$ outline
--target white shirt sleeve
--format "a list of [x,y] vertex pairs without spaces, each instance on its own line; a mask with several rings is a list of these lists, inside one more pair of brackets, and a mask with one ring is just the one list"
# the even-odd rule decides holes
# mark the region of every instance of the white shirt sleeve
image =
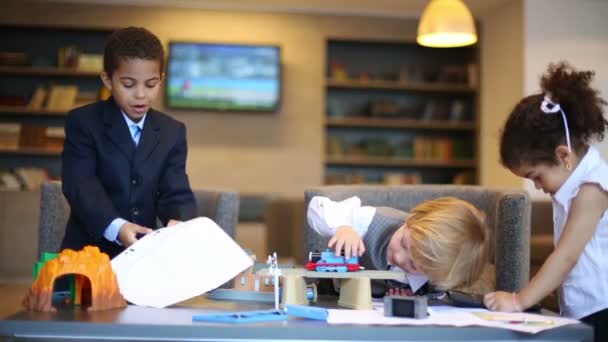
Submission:
[[310,227],[322,236],[327,237],[334,236],[338,227],[345,226],[351,226],[363,238],[367,231],[375,213],[376,208],[368,206],[361,206],[361,201],[356,195],[340,202],[336,202],[326,197],[320,196],[314,196],[311,200],[307,209],[307,217]]

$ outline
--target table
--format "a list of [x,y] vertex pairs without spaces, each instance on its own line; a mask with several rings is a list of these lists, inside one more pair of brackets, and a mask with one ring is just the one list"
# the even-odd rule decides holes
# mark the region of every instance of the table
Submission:
[[78,309],[61,310],[56,313],[46,313],[21,311],[4,318],[0,322],[0,334],[7,342],[31,340],[62,341],[70,339],[104,341],[287,341],[472,341],[593,341],[593,332],[589,326],[582,324],[571,325],[531,335],[507,330],[480,327],[398,326],[371,326],[329,325],[325,322],[291,317],[288,321],[251,324],[220,324],[192,322],[192,315],[221,310],[238,311],[270,309],[272,305],[256,303],[212,301],[200,298],[196,303],[190,302],[176,307],[161,309],[133,306],[121,309],[89,313]]

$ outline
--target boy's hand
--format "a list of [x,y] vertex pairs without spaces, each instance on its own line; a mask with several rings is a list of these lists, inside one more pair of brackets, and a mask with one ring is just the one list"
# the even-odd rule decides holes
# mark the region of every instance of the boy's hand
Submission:
[[328,248],[333,248],[334,244],[335,246],[336,255],[340,255],[343,247],[344,249],[344,254],[345,258],[350,258],[350,256],[361,256],[365,251],[365,247],[363,241],[359,235],[352,227],[348,226],[340,226],[337,230],[335,235],[331,239],[328,244]]
[[406,288],[390,288],[385,292],[385,296],[414,296],[414,292],[410,289]]
[[511,312],[521,312],[522,310],[518,294],[509,292],[499,291],[487,293],[484,297],[484,305],[490,310],[496,311]]
[[119,241],[126,247],[131,245],[138,240],[137,239],[136,234],[147,234],[153,231],[153,230],[130,222],[126,222],[126,223],[122,225],[119,231],[118,236]]
[[178,224],[183,222],[181,221],[170,219],[167,224],[167,227],[172,226]]

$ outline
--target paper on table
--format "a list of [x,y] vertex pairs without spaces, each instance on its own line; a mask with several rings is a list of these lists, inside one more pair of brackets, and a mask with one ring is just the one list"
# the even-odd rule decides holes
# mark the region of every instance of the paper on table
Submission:
[[429,316],[423,319],[417,319],[394,317],[384,317],[383,312],[383,307],[379,305],[373,310],[354,310],[328,309],[328,324],[353,324],[396,325],[423,325],[466,326],[480,326],[500,328],[529,333],[537,333],[541,331],[579,322],[577,320],[559,317],[547,316],[523,313],[513,314],[495,313],[484,309],[474,308],[459,308],[448,306],[433,306],[428,308]]
[[235,241],[222,230],[215,222],[204,216],[172,226],[159,229],[143,237],[112,260],[112,267],[117,276],[120,290],[125,299],[134,304],[161,308],[202,294],[220,286],[254,264],[252,260]]
[[551,316],[527,313],[515,313],[493,312],[485,311],[487,312],[477,312],[473,314],[482,321],[484,326],[502,328],[524,332],[535,333],[545,330],[550,329],[569,324],[579,323],[579,321],[574,319],[557,316]]

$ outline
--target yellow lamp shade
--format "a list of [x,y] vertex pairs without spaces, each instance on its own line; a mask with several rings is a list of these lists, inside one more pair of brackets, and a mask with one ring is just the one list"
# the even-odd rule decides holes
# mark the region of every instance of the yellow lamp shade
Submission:
[[474,22],[471,12],[461,0],[431,0],[423,12],[418,28],[417,40],[418,44],[429,47],[460,47],[474,44],[478,41]]

